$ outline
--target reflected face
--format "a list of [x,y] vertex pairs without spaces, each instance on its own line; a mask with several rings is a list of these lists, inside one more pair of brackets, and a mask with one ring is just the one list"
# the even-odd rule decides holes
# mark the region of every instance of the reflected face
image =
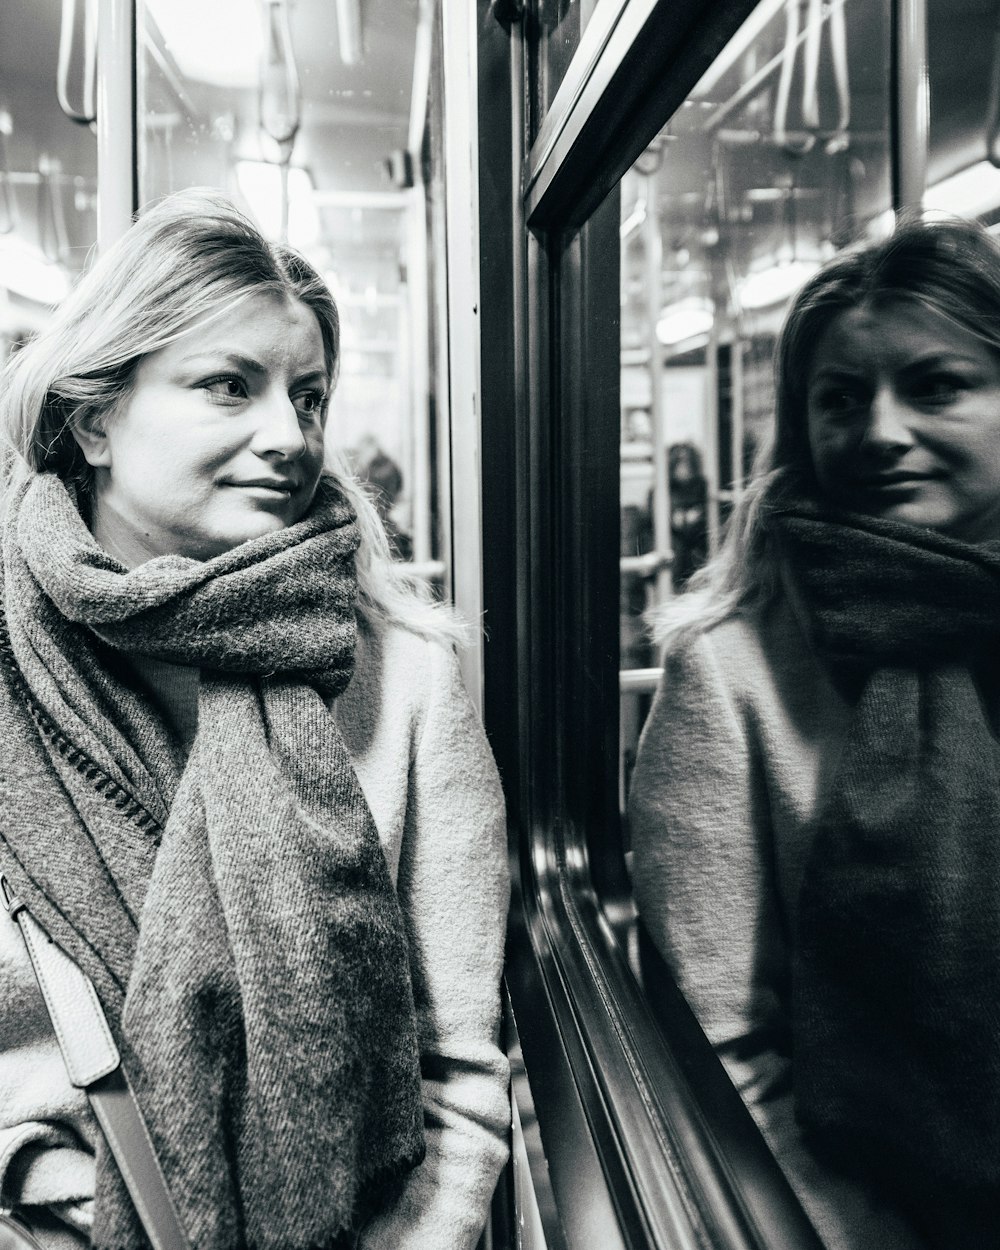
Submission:
[[971,542],[1000,538],[1000,355],[972,333],[927,308],[901,303],[884,308],[859,307],[839,315],[820,338],[808,373],[807,412],[809,445],[819,487],[831,502],[844,509],[934,529]]
[[130,568],[160,554],[178,554],[206,560],[246,541],[292,524],[303,516],[313,499],[322,467],[329,383],[319,322],[310,307],[270,292],[252,295],[227,314],[191,330],[175,342],[141,360],[128,398],[108,420],[106,430],[80,430],[75,436],[94,472],[93,534],[103,546]]

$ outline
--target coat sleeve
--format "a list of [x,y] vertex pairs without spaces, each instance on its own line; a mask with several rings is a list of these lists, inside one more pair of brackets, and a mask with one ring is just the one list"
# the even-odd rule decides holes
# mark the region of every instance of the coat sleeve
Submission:
[[770,792],[759,726],[766,713],[755,704],[751,690],[762,682],[763,655],[752,647],[734,646],[731,653],[707,634],[667,657],[664,674],[642,737],[630,795],[634,890],[642,919],[828,1250],[918,1250],[921,1244],[899,1215],[874,1192],[828,1169],[806,1147],[795,1119],[791,1072],[791,1029],[787,1006],[790,989],[787,922],[776,879],[772,804],[782,799]]
[[473,1250],[486,1221],[491,1197],[508,1152],[510,1120],[508,1061],[498,1046],[499,992],[509,889],[504,805],[496,768],[479,719],[464,690],[455,656],[434,644],[428,644],[431,667],[428,700],[411,768],[404,837],[397,886],[408,928],[420,1050],[427,1154],[423,1164],[410,1175],[397,1201],[364,1228],[359,1244],[367,1250]]
[[633,880],[637,904],[646,927],[742,1094],[751,1104],[787,1078],[787,1023],[781,1006],[787,975],[783,926],[774,878],[768,793],[744,714],[727,685],[708,638],[700,637],[667,658],[663,678],[644,730],[630,792],[630,825],[633,848]]

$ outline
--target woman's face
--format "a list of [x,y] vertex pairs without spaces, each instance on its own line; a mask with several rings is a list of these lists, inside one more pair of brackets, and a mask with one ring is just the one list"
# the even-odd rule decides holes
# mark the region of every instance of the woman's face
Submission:
[[226,314],[196,327],[175,342],[141,359],[129,397],[108,421],[106,431],[80,430],[75,436],[94,472],[93,532],[99,542],[130,568],[163,553],[208,559],[243,542],[290,525],[302,517],[314,496],[323,463],[324,424],[329,385],[319,321],[308,305],[271,293],[256,293]]
[[877,309],[863,306],[840,314],[820,337],[807,377],[807,412],[809,445],[819,486],[831,502],[844,509],[927,527],[973,542],[1000,538],[1000,356],[978,337],[931,310],[903,303]]

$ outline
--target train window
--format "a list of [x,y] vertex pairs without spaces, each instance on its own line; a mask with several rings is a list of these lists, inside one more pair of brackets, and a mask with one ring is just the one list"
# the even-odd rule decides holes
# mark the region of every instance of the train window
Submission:
[[[650,1223],[670,1207],[669,1185],[644,1170],[629,1147],[647,1128],[637,1104],[666,1119],[665,1137],[686,1147],[663,1165],[708,1176],[740,1176],[752,1136],[709,1078],[698,1091],[712,1143],[689,1131],[682,1091],[642,1038],[651,1014],[674,1065],[705,1075],[668,971],[644,943],[630,895],[626,801],[642,723],[662,674],[642,617],[673,600],[717,549],[773,414],[772,357],[786,303],[806,278],[844,247],[888,234],[895,212],[924,206],[1000,223],[996,12],[981,0],[771,0],[693,4],[600,2],[566,69],[531,6],[513,55],[528,119],[514,98],[514,338],[509,365],[524,396],[511,432],[500,417],[503,485],[520,511],[508,517],[498,490],[495,510],[517,539],[512,562],[519,619],[491,594],[500,643],[487,647],[487,712],[505,733],[504,693],[519,711],[506,761],[519,841],[523,930],[513,925],[510,986],[515,1022],[527,1021],[520,1040],[557,1201],[565,1137],[545,1125],[560,1122],[531,1076],[557,1066],[532,1038],[546,988],[580,1095],[599,1140],[609,1187],[627,1215],[635,1192]],[[767,1168],[758,1157],[735,1186],[738,1233],[715,1207],[690,1245],[816,1245],[773,1186],[768,1201],[756,1203]],[[706,891],[729,854],[723,813],[715,860],[701,860]],[[591,47],[591,34],[609,13],[619,13],[622,39]],[[662,1228],[640,1244],[688,1244]],[[701,1215],[712,1206],[707,1183],[692,1202]],[[674,864],[687,862],[679,837],[666,850]],[[712,987],[724,986],[732,970],[720,959]],[[596,1072],[599,1096],[587,1103],[587,1081]],[[486,541],[501,531],[486,509]],[[710,759],[714,742],[699,738],[697,748]],[[796,1186],[817,1224],[806,1186]],[[684,792],[696,812],[704,797]],[[615,1186],[619,1164],[630,1184]]]
[[428,91],[441,42],[434,35],[432,5],[329,5],[321,1],[251,3],[241,0],[145,0],[139,7],[139,200],[145,203],[181,186],[208,185],[224,188],[247,207],[270,236],[285,238],[317,266],[336,296],[342,317],[342,356],[331,433],[333,443],[372,488],[399,557],[440,585],[445,579],[440,501],[449,497],[438,481],[431,326],[434,257],[426,249],[429,194],[440,174],[417,166],[432,150]]
[[0,8],[0,362],[44,324],[51,308],[61,300],[86,262],[96,238],[97,146],[90,124],[94,111],[93,25],[82,6],[65,5],[61,26],[58,6],[39,5],[30,0],[10,0]]
[[623,806],[645,712],[660,672],[645,620],[685,587],[694,572],[716,551],[731,507],[772,419],[771,356],[787,299],[828,256],[858,238],[884,232],[891,217],[889,5],[847,3],[803,10],[784,3],[760,3],[621,182],[621,262],[621,747],[620,792]]

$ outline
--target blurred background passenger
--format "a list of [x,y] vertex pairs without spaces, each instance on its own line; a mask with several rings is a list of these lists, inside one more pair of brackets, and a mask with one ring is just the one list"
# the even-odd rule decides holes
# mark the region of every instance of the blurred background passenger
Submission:
[[876,1246],[969,1250],[1000,1245],[1000,645],[1000,250],[985,230],[960,222],[915,223],[880,244],[837,258],[809,282],[791,307],[777,349],[776,435],[733,515],[722,552],[658,618],[658,637],[666,648],[664,677],[644,732],[630,792],[635,891],[643,920],[830,1248],[864,1250]]
[[[707,513],[707,483],[702,467],[701,452],[692,442],[682,442],[671,445],[668,451],[669,498],[671,511],[672,583],[675,590],[681,590],[691,577],[706,561],[708,538]],[[652,495],[650,501],[650,515],[652,511]]]
[[401,560],[412,560],[412,539],[400,526],[394,516],[404,485],[402,472],[398,464],[381,446],[375,435],[366,432],[359,441],[354,459],[356,476],[369,487],[370,495],[394,551]]
[[[508,1149],[507,1060],[496,1044],[508,883],[503,803],[492,755],[457,671],[454,618],[422,598],[391,560],[379,516],[350,475],[324,466],[325,427],[339,362],[338,309],[314,269],[289,248],[270,243],[222,197],[188,191],[154,206],[99,262],[6,372],[1,398],[6,436],[0,689],[0,868],[32,916],[93,980],[146,1120],[188,1241],[199,1250],[305,1246],[472,1250]],[[90,1244],[127,1250],[145,1244],[132,1204],[83,1091],[71,1083],[16,924],[0,914],[0,1193],[51,1250]]]

